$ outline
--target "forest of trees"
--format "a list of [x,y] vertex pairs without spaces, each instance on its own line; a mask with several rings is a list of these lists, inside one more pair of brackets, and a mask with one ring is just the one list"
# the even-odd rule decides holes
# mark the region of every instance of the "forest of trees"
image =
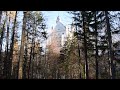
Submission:
[[[43,41],[47,40],[48,36],[46,30],[47,24],[45,23],[45,19],[43,13],[40,11],[22,11],[23,17],[22,21],[19,21],[21,11],[0,11],[0,79],[119,79],[120,77],[120,41],[118,35],[119,37],[120,31],[120,12],[118,11],[66,11],[66,13],[70,14],[73,21],[74,22],[70,25],[75,27],[74,38],[71,40],[68,38],[60,52],[60,54],[55,54],[49,46],[44,51],[43,47],[41,45]],[[116,43],[114,40],[114,36],[118,37]]]

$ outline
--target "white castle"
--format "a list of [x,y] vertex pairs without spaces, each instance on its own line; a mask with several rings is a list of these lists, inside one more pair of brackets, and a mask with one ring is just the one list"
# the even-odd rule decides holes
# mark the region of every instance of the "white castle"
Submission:
[[64,46],[66,40],[67,42],[68,38],[71,39],[73,38],[73,34],[74,30],[75,30],[73,26],[69,25],[65,26],[60,22],[59,16],[58,15],[56,22],[56,26],[51,28],[51,32],[47,41],[47,45],[51,46],[51,47],[55,54],[56,53],[60,53],[61,48]]

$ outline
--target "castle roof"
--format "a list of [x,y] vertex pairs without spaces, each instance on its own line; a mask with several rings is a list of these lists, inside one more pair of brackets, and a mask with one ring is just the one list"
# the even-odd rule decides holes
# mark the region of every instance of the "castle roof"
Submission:
[[60,19],[58,15],[56,22],[56,25],[54,29],[55,31],[60,32],[65,32],[66,28],[60,21]]

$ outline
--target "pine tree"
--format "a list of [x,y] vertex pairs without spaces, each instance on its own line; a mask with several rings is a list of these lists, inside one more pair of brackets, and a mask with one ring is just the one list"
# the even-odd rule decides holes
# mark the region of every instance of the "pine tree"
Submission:
[[[3,55],[4,55],[2,51],[3,40],[5,32],[5,27],[7,19],[7,15],[5,15],[5,17],[4,21],[2,25],[1,31],[0,35],[1,33],[0,42],[0,59],[1,57],[0,64],[0,78],[3,78],[2,74],[3,76]],[[8,13],[6,12],[8,11],[4,12],[4,13]]]
[[26,25],[26,20],[27,22],[26,18],[27,18],[28,11],[24,11],[23,14],[24,14],[23,19],[22,33],[21,41],[20,52],[19,61],[19,65],[18,78],[21,79],[22,79],[23,71],[23,63],[24,49],[25,43],[25,39]]
[[105,11],[106,24],[107,28],[108,39],[109,53],[110,60],[111,68],[111,79],[115,79],[114,65],[113,62],[113,57],[112,44],[112,40],[111,31],[110,24],[109,20],[108,11]]

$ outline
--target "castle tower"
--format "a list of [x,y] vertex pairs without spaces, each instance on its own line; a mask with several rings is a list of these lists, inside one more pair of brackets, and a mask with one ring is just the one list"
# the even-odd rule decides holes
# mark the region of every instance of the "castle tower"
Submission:
[[51,33],[49,39],[51,47],[54,53],[58,53],[56,54],[60,53],[60,49],[62,48],[64,40],[64,38],[63,38],[66,33],[66,28],[60,21],[59,15],[56,20],[56,24],[54,28],[53,26],[51,29]]
[[74,29],[76,28],[71,25],[64,26],[61,22],[59,16],[56,18],[56,23],[55,27],[53,27],[51,28],[51,32],[47,42],[47,45],[49,45],[53,51],[55,53],[59,54],[61,49],[62,49],[65,43],[65,40],[66,42],[68,37],[70,40],[73,39],[75,29],[74,31]]

